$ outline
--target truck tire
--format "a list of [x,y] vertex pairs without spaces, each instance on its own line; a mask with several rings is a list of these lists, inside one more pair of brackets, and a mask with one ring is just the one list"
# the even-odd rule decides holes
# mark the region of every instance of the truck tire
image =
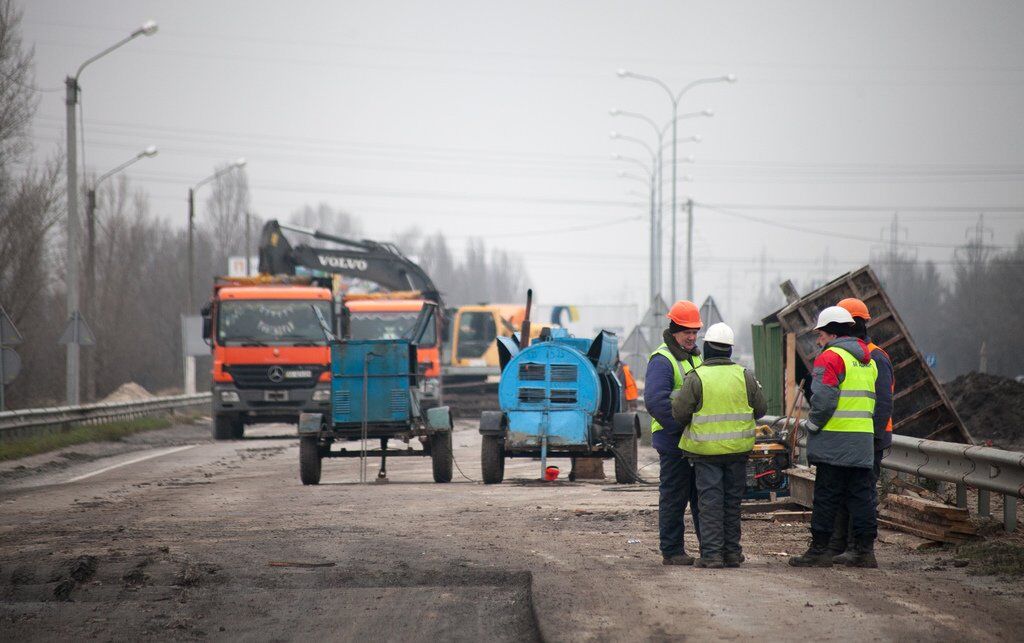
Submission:
[[430,442],[430,451],[432,463],[433,477],[435,483],[447,483],[452,480],[453,472],[452,431],[440,431],[432,434]]
[[241,416],[236,416],[232,421],[231,425],[232,429],[232,438],[238,440],[242,440],[244,437],[244,429],[245,425],[243,421]]
[[[239,439],[241,435],[236,435],[236,420],[234,418],[232,414],[224,413],[220,413],[214,415],[213,434],[214,440],[224,440]],[[240,419],[237,423],[240,427]],[[239,434],[243,431],[239,430]]]
[[494,484],[501,483],[503,479],[505,459],[504,448],[504,436],[485,435],[482,437],[481,456],[482,477],[485,484]]
[[302,436],[300,439],[300,452],[299,456],[300,464],[300,478],[303,485],[315,485],[319,484],[321,477],[321,459],[320,448],[317,436]]
[[616,482],[620,484],[628,484],[637,482],[637,467],[638,455],[637,436],[634,434],[627,436],[620,436],[615,441],[615,447],[617,454],[614,458],[615,460],[615,474]]

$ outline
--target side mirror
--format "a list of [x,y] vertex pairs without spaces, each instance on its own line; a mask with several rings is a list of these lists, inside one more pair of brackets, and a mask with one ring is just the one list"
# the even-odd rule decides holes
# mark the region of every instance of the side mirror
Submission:
[[210,343],[212,332],[212,324],[211,311],[208,305],[201,310],[202,320],[202,338],[208,343]]

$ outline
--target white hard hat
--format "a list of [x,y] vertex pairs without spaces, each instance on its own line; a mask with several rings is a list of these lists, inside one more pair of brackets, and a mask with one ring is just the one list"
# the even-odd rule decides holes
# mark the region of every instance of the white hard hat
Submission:
[[822,310],[819,314],[815,328],[817,330],[831,323],[848,324],[855,324],[854,320],[849,311],[839,306],[831,306]]
[[704,342],[734,346],[734,332],[727,324],[720,322],[714,324],[709,327],[704,337]]

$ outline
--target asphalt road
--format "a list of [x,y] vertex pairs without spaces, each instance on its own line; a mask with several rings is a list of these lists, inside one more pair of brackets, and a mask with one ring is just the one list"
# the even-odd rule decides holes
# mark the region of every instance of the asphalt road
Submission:
[[[880,570],[793,569],[785,558],[806,548],[806,524],[778,524],[754,515],[743,523],[747,562],[741,569],[713,570],[661,566],[657,548],[656,488],[616,485],[610,481],[538,483],[539,463],[527,459],[508,462],[505,484],[487,486],[465,479],[479,480],[479,438],[470,422],[458,422],[454,443],[458,469],[452,484],[432,484],[429,458],[399,458],[389,461],[389,483],[358,485],[358,460],[325,460],[323,485],[305,488],[298,481],[298,450],[293,427],[273,425],[250,430],[242,441],[212,442],[208,426],[185,426],[134,436],[121,443],[81,446],[0,466],[0,629],[7,640],[186,638],[289,640],[314,637],[344,640],[659,640],[691,638],[971,640],[1020,638],[1024,608],[1024,584],[953,567],[951,551],[916,552],[894,544],[879,544]],[[641,449],[641,464],[655,460],[653,451]],[[657,465],[643,469],[645,477],[657,479]]]

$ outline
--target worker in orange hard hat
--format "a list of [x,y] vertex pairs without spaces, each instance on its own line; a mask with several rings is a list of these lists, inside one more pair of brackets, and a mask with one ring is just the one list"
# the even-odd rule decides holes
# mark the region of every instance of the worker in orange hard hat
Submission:
[[[851,335],[865,342],[869,350],[870,357],[876,364],[878,373],[875,385],[874,448],[875,506],[877,507],[877,481],[880,475],[881,463],[885,453],[891,446],[892,434],[892,415],[894,395],[894,375],[891,360],[886,352],[872,341],[867,331],[867,323],[871,318],[867,305],[862,300],[855,298],[845,298],[836,305],[848,311],[854,320],[854,327]],[[829,547],[833,554],[833,562],[839,564],[857,564],[858,554],[847,547],[851,542],[849,513],[844,506],[837,513],[836,525]]]
[[688,503],[691,508],[695,532],[699,535],[699,513],[693,467],[684,457],[679,445],[683,427],[673,418],[670,396],[682,387],[684,375],[701,365],[700,351],[697,346],[697,334],[702,325],[698,307],[692,301],[680,300],[673,305],[667,315],[668,327],[663,333],[663,343],[650,356],[645,377],[644,397],[646,409],[651,416],[652,446],[658,451],[660,460],[659,517],[660,551],[665,565],[692,565],[695,559],[686,554],[684,542],[685,528],[684,514]]

